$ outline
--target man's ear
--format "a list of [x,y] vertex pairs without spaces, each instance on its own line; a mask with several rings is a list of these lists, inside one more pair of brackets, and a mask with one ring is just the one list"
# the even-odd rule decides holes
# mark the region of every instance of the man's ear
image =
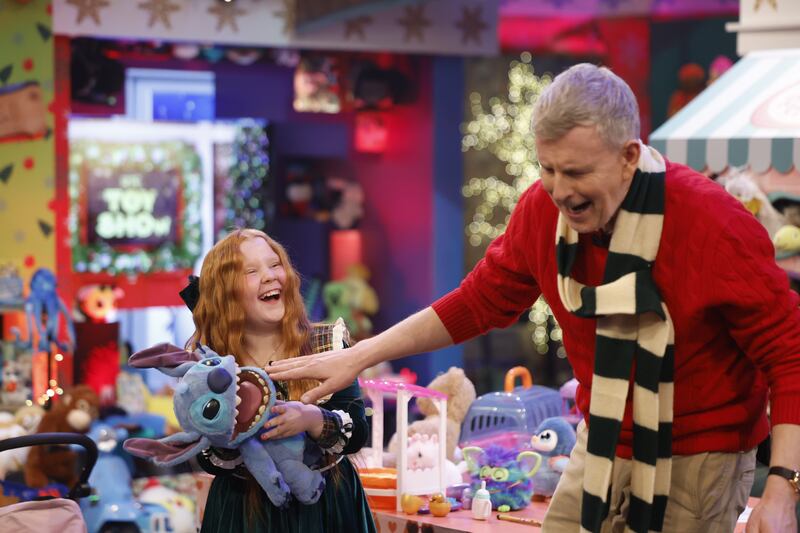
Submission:
[[638,165],[641,153],[641,146],[638,140],[628,140],[623,146],[621,156],[623,159],[623,170],[625,178],[628,180],[632,179]]

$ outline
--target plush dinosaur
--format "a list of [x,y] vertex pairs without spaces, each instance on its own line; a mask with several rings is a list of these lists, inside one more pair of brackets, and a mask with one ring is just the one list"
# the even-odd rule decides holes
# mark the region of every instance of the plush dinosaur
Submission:
[[255,367],[238,367],[232,355],[221,356],[205,346],[190,353],[173,345],[163,343],[133,354],[128,365],[139,368],[155,368],[168,375],[182,378],[174,392],[174,411],[183,431],[158,440],[138,438],[128,439],[123,448],[135,456],[152,459],[159,466],[170,466],[187,460],[210,447],[238,449],[244,464],[275,506],[282,507],[289,503],[290,494],[303,504],[316,503],[325,488],[325,480],[319,472],[311,469],[303,462],[306,440],[305,433],[281,439],[262,441],[258,437],[263,431],[264,424],[271,416],[271,409],[275,402],[275,390],[273,382],[262,369]]

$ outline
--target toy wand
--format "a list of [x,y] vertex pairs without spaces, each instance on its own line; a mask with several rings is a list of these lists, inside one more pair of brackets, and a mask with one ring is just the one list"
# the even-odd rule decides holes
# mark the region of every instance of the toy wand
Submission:
[[542,527],[542,523],[540,521],[530,518],[526,518],[518,517],[506,514],[498,514],[497,519],[502,521],[506,521],[538,527]]

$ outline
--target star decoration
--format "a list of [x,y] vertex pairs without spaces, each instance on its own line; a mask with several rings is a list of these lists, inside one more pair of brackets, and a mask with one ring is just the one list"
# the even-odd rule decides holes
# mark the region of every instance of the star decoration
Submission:
[[349,40],[351,36],[358,35],[361,40],[365,40],[365,26],[369,24],[374,20],[369,16],[359,16],[345,21],[345,39]]
[[236,17],[246,15],[246,11],[240,8],[233,2],[227,3],[215,3],[212,7],[208,7],[207,11],[217,17],[217,24],[216,31],[221,31],[228,24],[234,32],[238,32],[238,26]]
[[455,25],[462,31],[462,44],[465,44],[472,40],[479,45],[481,44],[481,32],[488,27],[482,18],[482,6],[479,5],[473,8],[470,8],[466,6],[462,6],[462,17]]
[[41,232],[44,236],[45,237],[49,237],[53,230],[53,226],[49,223],[41,219],[38,219],[38,225]]
[[425,28],[431,25],[431,20],[426,18],[424,13],[425,7],[424,3],[419,5],[406,7],[404,17],[397,20],[398,24],[405,28],[405,41],[409,42],[412,37],[416,37],[420,42],[424,41],[424,32]]
[[773,9],[777,10],[777,0],[755,0],[755,2],[754,11],[758,11],[763,3],[765,2],[769,4]]
[[282,18],[284,21],[282,32],[285,35],[292,35],[294,31],[296,22],[295,0],[282,0],[283,5],[283,9],[272,13],[278,18]]
[[67,0],[67,4],[74,5],[78,10],[76,24],[81,24],[85,18],[90,17],[95,22],[96,26],[101,24],[99,11],[109,5],[109,0]]
[[145,10],[150,12],[150,17],[148,23],[148,28],[153,28],[159,20],[164,25],[166,29],[171,29],[170,16],[173,12],[180,11],[181,7],[177,4],[170,3],[170,0],[149,0],[146,2],[142,2],[138,4],[140,9]]

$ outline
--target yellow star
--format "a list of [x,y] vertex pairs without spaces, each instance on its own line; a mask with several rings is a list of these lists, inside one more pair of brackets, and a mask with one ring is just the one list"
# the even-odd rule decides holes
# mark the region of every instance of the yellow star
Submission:
[[78,10],[76,24],[81,24],[84,18],[90,17],[97,25],[101,25],[99,13],[99,10],[108,6],[109,4],[108,0],[67,0],[67,3],[75,6]]
[[170,17],[171,13],[180,11],[181,7],[177,4],[172,4],[167,0],[149,0],[146,2],[142,2],[138,4],[140,9],[150,11],[150,17],[148,23],[148,27],[152,28],[159,20],[167,29],[171,29]]
[[225,25],[230,25],[233,32],[238,32],[237,17],[247,14],[244,10],[239,8],[235,3],[230,2],[228,3],[217,3],[210,7],[206,10],[217,17],[217,25],[216,29],[219,33]]
[[431,25],[431,20],[426,18],[424,11],[426,6],[423,4],[406,7],[404,17],[397,20],[398,24],[405,28],[405,41],[409,42],[412,37],[416,37],[420,42],[424,41],[424,32],[425,28]]
[[754,11],[758,11],[760,8],[763,2],[765,1],[769,4],[770,4],[773,9],[777,10],[777,0],[756,0],[754,8]]
[[472,9],[466,6],[462,6],[462,18],[455,24],[462,32],[462,44],[465,44],[471,40],[474,40],[476,44],[481,45],[481,32],[489,26],[482,20],[482,6],[478,5]]
[[357,34],[361,40],[365,40],[365,25],[370,24],[373,19],[369,16],[361,16],[345,21],[345,39],[349,40],[350,37]]
[[281,10],[273,12],[276,17],[284,19],[284,24],[281,32],[285,35],[292,35],[294,32],[296,21],[296,17],[295,0],[282,0],[284,8]]

